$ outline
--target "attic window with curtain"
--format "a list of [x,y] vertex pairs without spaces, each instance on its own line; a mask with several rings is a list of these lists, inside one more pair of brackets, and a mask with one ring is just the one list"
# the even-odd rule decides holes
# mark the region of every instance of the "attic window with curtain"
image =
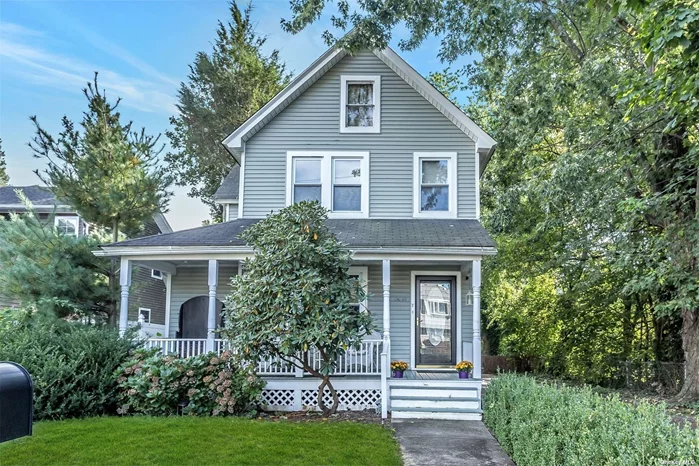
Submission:
[[380,133],[380,76],[367,76],[347,75],[341,77],[341,107],[340,132],[349,133]]

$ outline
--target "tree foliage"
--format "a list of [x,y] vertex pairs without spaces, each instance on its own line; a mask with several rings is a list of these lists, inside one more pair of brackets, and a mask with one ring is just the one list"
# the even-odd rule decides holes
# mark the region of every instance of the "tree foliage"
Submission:
[[[549,323],[560,325],[558,350],[565,372],[604,364],[607,358],[628,356],[630,350],[641,358],[672,354],[662,343],[678,317],[684,322],[681,334],[688,375],[680,400],[699,398],[699,134],[699,3],[695,0],[624,0],[611,3],[574,0],[511,2],[498,0],[359,2],[355,12],[342,0],[332,21],[339,28],[353,27],[353,32],[339,41],[350,50],[387,45],[397,24],[405,23],[410,36],[398,42],[401,49],[414,50],[431,34],[441,38],[439,57],[447,62],[471,53],[481,58],[462,70],[472,94],[466,109],[500,144],[483,180],[482,200],[485,222],[502,247],[519,252],[491,262],[487,270],[496,277],[484,294],[494,319],[511,314],[495,288],[502,286],[524,294],[553,278],[557,292],[529,309],[538,312],[555,308]],[[284,28],[295,33],[317,19],[328,2],[292,1],[292,19],[283,22]],[[451,72],[433,76],[433,81],[447,93],[459,88],[449,83]],[[326,32],[325,39],[332,43],[336,38]]]
[[182,83],[178,95],[178,115],[170,118],[172,129],[166,132],[173,149],[165,157],[166,162],[175,170],[178,185],[191,187],[189,195],[200,199],[210,207],[215,218],[220,218],[221,214],[211,198],[236,162],[221,142],[275,95],[289,82],[289,76],[275,49],[267,55],[262,51],[267,39],[259,36],[251,19],[252,7],[250,3],[242,12],[235,2],[230,3],[231,19],[226,23],[219,22],[212,53],[198,52],[191,66],[187,83]]
[[54,218],[40,219],[28,203],[29,211],[21,214],[11,214],[9,220],[0,222],[0,294],[18,298],[23,307],[41,309],[62,318],[71,315],[89,316],[101,320],[107,319],[112,311],[113,296],[108,288],[109,260],[96,257],[92,252],[102,241],[96,237],[68,235],[58,231],[54,226]]
[[7,173],[7,169],[5,153],[2,149],[2,141],[0,138],[0,187],[6,186],[9,182],[9,177]]
[[[261,358],[278,358],[322,379],[319,389],[318,404],[325,415],[334,414],[338,405],[338,398],[330,378],[337,365],[337,358],[350,348],[358,346],[364,336],[374,331],[371,316],[363,309],[357,310],[355,303],[364,302],[365,292],[349,274],[348,268],[351,263],[351,252],[342,245],[325,225],[327,211],[316,202],[302,202],[283,209],[245,230],[240,237],[254,250],[254,257],[245,263],[245,273],[233,278],[231,292],[226,301],[224,334],[244,357],[257,361]],[[318,351],[321,360],[320,368],[315,368],[309,359],[309,350]],[[327,387],[333,398],[333,406],[326,406],[322,396]]]
[[74,207],[85,220],[92,224],[111,229],[113,240],[117,240],[120,231],[130,235],[141,231],[144,221],[151,218],[157,211],[166,211],[170,195],[171,175],[159,165],[158,156],[162,149],[158,144],[159,136],[154,137],[146,134],[144,129],[132,132],[132,122],[122,124],[117,109],[121,99],[117,99],[116,104],[110,104],[104,92],[100,94],[96,74],[93,83],[89,83],[83,92],[88,101],[88,110],[84,113],[80,127],[82,131],[65,115],[62,120],[62,130],[56,138],[41,127],[36,116],[31,117],[36,127],[36,134],[30,145],[36,157],[44,159],[49,167],[37,174],[56,196]]

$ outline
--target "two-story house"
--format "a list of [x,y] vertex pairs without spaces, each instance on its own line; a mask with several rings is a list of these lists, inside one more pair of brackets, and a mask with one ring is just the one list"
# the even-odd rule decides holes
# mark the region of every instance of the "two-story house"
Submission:
[[[47,221],[53,217],[54,226],[64,234],[78,236],[89,235],[90,226],[71,205],[57,199],[48,188],[40,186],[0,186],[0,220],[9,218],[12,213],[22,214],[28,210],[16,192],[20,191],[31,203],[33,210],[39,218]],[[141,320],[143,332],[150,335],[165,334],[166,292],[163,275],[160,270],[142,267],[134,270],[134,282],[133,293],[129,308],[129,320],[134,323]],[[142,234],[147,236],[173,232],[163,213],[158,213],[144,224]],[[12,297],[0,295],[0,309],[15,307],[20,303]]]
[[[481,419],[481,379],[480,293],[482,257],[496,253],[495,244],[479,222],[479,179],[497,143],[392,50],[366,51],[353,55],[332,47],[223,142],[239,164],[224,181],[216,197],[225,208],[225,223],[107,245],[98,254],[120,257],[123,270],[128,271],[134,263],[165,271],[168,294],[166,339],[152,339],[148,344],[184,356],[209,350],[220,351],[226,345],[214,335],[231,277],[240,272],[251,251],[238,237],[239,233],[268,214],[301,200],[316,200],[330,210],[328,225],[353,252],[353,272],[370,293],[365,305],[380,331],[342,357],[334,382],[343,408],[373,408],[380,402],[383,416],[467,419]],[[271,410],[313,408],[319,382],[290,367],[261,360],[257,369],[268,381],[262,397]],[[463,359],[474,362],[473,379],[458,380],[453,364]],[[388,365],[392,359],[409,362],[407,378],[391,378]],[[129,273],[122,273],[122,303],[128,303],[130,286]],[[120,327],[125,328],[128,320],[123,313]]]

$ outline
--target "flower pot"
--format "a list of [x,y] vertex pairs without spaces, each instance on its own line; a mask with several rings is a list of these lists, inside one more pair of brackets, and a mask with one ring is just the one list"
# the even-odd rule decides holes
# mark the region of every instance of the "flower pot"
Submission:
[[404,371],[400,370],[393,370],[393,378],[403,378]]
[[470,378],[470,373],[468,372],[459,372],[459,378],[462,379],[466,379]]

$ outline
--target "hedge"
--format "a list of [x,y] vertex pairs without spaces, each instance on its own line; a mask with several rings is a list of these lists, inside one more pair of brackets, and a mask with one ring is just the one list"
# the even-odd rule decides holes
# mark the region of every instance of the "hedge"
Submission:
[[693,429],[673,424],[661,405],[652,405],[643,401],[636,406],[620,401],[618,396],[600,396],[589,389],[538,383],[530,376],[503,374],[494,379],[489,385],[484,396],[484,422],[506,451],[519,466],[539,465],[622,465],[699,464],[699,438]]

